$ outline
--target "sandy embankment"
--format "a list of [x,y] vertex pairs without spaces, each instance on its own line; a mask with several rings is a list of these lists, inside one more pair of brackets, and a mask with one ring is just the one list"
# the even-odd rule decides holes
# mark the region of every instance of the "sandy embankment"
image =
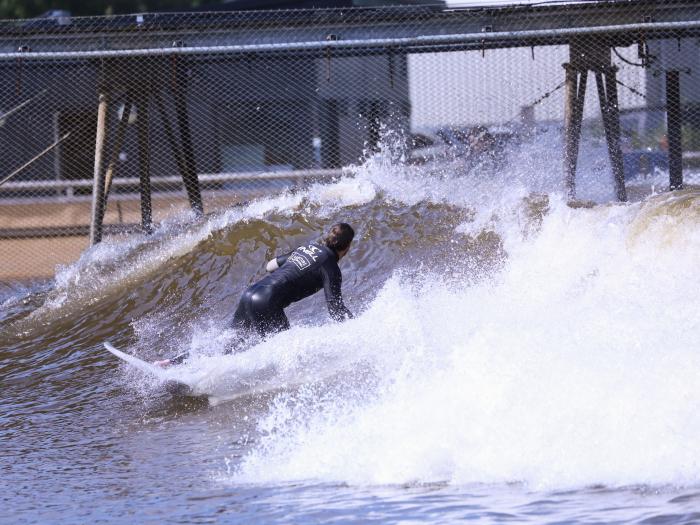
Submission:
[[[91,202],[88,196],[69,199],[14,199],[0,202],[0,281],[19,281],[51,277],[55,274],[56,266],[74,262],[89,245],[89,227],[91,215]],[[109,201],[105,215],[106,230],[121,225],[137,228],[141,221],[139,196],[118,195]],[[172,214],[188,208],[188,200],[183,196],[170,194],[165,196],[153,195],[153,218],[157,223]],[[241,200],[233,195],[208,195],[204,194],[205,211],[232,205]]]

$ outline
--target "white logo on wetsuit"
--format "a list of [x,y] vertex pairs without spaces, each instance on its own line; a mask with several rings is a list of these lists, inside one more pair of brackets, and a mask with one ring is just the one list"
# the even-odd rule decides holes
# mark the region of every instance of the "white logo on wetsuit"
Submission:
[[322,253],[321,249],[313,245],[309,245],[309,247],[301,247],[299,248],[289,256],[288,260],[295,264],[299,270],[303,270],[307,268],[318,259],[317,253]]
[[310,256],[313,260],[314,262],[319,258],[314,254],[317,253],[322,253],[322,250],[316,246],[312,245],[309,245],[309,247],[300,247],[299,250],[303,251],[306,255]]

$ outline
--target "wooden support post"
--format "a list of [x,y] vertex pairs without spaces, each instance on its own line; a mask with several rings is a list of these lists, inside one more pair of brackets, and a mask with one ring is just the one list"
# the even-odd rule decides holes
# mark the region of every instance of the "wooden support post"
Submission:
[[90,244],[94,245],[102,240],[102,218],[104,215],[104,200],[103,196],[104,188],[104,173],[102,169],[105,139],[106,133],[106,119],[109,100],[109,94],[103,89],[99,96],[96,136],[93,181],[92,210],[92,218],[90,228]]
[[119,158],[119,154],[122,147],[132,107],[131,96],[127,94],[124,104],[124,108],[121,117],[118,122],[113,146],[109,162],[105,172],[103,196],[104,204],[101,208],[101,215],[98,222],[102,224],[107,204],[113,178],[115,173]]
[[181,58],[177,64],[175,94],[175,102],[177,117],[181,140],[183,165],[184,169],[181,173],[183,178],[183,182],[187,193],[191,208],[197,215],[203,215],[203,206],[200,187],[196,171],[196,167],[187,109],[186,92],[186,77]]
[[141,205],[142,227],[143,231],[148,234],[152,233],[153,229],[152,222],[152,210],[151,191],[150,168],[149,120],[149,99],[148,94],[141,93],[138,97],[137,102],[137,129],[138,157]]
[[680,78],[679,71],[667,71],[666,76],[666,97],[667,119],[668,148],[669,156],[669,190],[682,189],[683,185],[681,128],[682,120],[680,100]]
[[573,200],[575,196],[575,181],[581,129],[588,73],[587,69],[579,69],[575,64],[564,64],[566,77],[565,127],[564,125],[565,137],[564,166],[565,172],[565,181],[568,199]]
[[615,184],[616,196],[619,201],[623,202],[627,200],[624,176],[623,158],[620,143],[620,129],[616,74],[614,66],[608,66],[595,72],[601,111],[608,150]]

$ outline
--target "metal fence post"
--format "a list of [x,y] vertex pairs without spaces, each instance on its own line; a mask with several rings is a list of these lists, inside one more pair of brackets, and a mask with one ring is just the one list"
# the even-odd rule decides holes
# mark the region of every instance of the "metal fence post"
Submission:
[[149,130],[149,97],[147,92],[141,91],[137,98],[137,130],[138,152],[139,180],[142,228],[145,233],[151,233],[153,229],[152,224],[152,204],[150,170],[150,153]]
[[627,200],[624,178],[623,160],[620,145],[620,132],[619,113],[617,105],[617,87],[614,67],[607,65],[595,73],[597,87],[607,146],[614,180],[617,199],[622,202]]
[[681,189],[683,185],[682,156],[682,131],[681,127],[682,121],[680,98],[680,76],[678,70],[666,71],[666,91],[667,121],[669,164],[669,190]]
[[182,174],[184,184],[192,210],[198,215],[203,214],[203,206],[200,187],[196,171],[196,166],[190,128],[186,98],[187,82],[186,72],[180,59],[176,65],[175,103],[177,118],[181,139],[183,165],[185,170]]

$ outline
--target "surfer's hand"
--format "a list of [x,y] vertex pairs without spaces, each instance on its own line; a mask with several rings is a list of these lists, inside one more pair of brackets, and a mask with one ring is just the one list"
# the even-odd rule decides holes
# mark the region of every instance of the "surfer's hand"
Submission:
[[166,360],[154,361],[153,364],[162,368],[166,368],[170,366],[172,364],[171,361],[172,360],[167,359]]

